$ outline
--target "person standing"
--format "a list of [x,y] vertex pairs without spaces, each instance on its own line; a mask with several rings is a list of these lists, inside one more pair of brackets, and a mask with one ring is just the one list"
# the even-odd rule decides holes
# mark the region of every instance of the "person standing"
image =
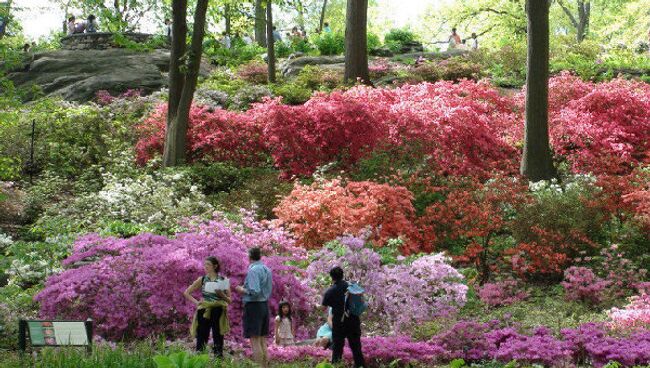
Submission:
[[275,26],[273,26],[273,30],[272,34],[273,34],[274,41],[278,42],[282,42],[282,37],[281,33],[277,30]]
[[471,34],[472,43],[471,47],[474,51],[478,50],[478,41],[476,32]]
[[330,27],[329,23],[325,22],[324,24],[323,31],[326,33],[332,33],[332,31]]
[[449,48],[452,49],[456,48],[458,46],[462,43],[461,37],[457,34],[457,30],[456,28],[452,28],[452,33],[449,38],[448,42],[449,44]]
[[171,42],[172,34],[172,21],[169,19],[165,19],[164,23],[166,27],[166,36],[169,42],[170,40]]
[[353,314],[345,314],[346,294],[348,291],[348,282],[344,280],[344,275],[343,270],[339,267],[335,267],[330,270],[330,274],[333,284],[325,293],[323,298],[322,305],[326,307],[330,307],[332,311],[332,363],[336,365],[342,358],[345,340],[346,338],[353,354],[354,362],[355,367],[365,367],[365,362],[362,351],[361,340],[361,327],[360,318]]
[[[197,306],[197,310],[193,318],[191,330],[191,335],[196,338],[196,350],[200,352],[205,348],[209,339],[210,331],[212,331],[213,341],[213,351],[216,357],[223,357],[224,339],[224,335],[228,333],[230,328],[227,313],[227,307],[231,300],[231,294],[229,288],[229,280],[220,275],[220,264],[217,258],[213,257],[207,257],[204,262],[204,267],[205,275],[200,277],[189,286],[183,293],[186,299],[190,301]],[[202,300],[198,301],[191,294],[200,288],[202,295]]]
[[249,250],[249,258],[250,264],[243,286],[237,286],[236,291],[243,295],[242,300],[244,305],[243,320],[243,329],[244,337],[250,339],[251,346],[253,351],[253,359],[264,368],[268,367],[267,346],[266,338],[269,333],[269,311],[268,300],[272,292],[272,275],[270,269],[261,262],[261,252],[260,248],[256,247]]
[[231,48],[231,39],[228,33],[224,31],[222,34],[222,40],[221,42],[224,48],[229,49]]

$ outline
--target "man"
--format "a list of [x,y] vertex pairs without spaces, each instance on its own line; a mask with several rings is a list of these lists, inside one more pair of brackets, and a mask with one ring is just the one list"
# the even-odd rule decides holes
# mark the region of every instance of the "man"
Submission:
[[169,19],[165,19],[164,23],[166,28],[166,36],[169,42],[170,40],[171,42],[172,34],[172,21]]
[[345,299],[348,288],[348,283],[344,279],[343,270],[339,267],[335,267],[330,270],[330,275],[334,284],[325,292],[323,299],[322,305],[331,308],[332,314],[332,347],[333,351],[332,356],[332,363],[335,364],[341,360],[343,353],[343,349],[346,337],[353,354],[355,367],[364,367],[365,363],[362,351],[361,342],[361,326],[359,317],[351,314],[345,316]]
[[329,23],[325,22],[324,25],[323,29],[325,33],[332,33],[332,31],[330,27]]
[[223,37],[221,42],[224,48],[229,49],[231,48],[231,39],[229,35],[224,31],[222,34]]
[[270,269],[261,262],[261,250],[256,247],[249,250],[249,258],[250,264],[247,275],[245,279],[244,286],[237,286],[236,291],[243,295],[242,300],[244,305],[243,322],[244,337],[250,339],[251,346],[253,351],[253,359],[264,368],[268,367],[267,348],[266,338],[269,331],[269,311],[268,300],[272,291],[272,275]]
[[282,42],[282,36],[278,30],[277,30],[275,26],[273,26],[273,30],[272,34],[273,34],[274,41],[278,42]]

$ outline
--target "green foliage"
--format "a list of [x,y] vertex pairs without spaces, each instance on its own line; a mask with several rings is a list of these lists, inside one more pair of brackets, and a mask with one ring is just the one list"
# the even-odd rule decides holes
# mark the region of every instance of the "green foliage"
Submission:
[[202,187],[206,195],[216,194],[222,192],[227,192],[240,187],[252,176],[254,169],[248,168],[239,168],[227,163],[221,162],[211,162],[209,163],[201,163],[195,164],[189,167],[190,180]]
[[381,41],[380,37],[376,34],[368,31],[367,36],[367,47],[368,51],[381,47]]
[[342,76],[335,71],[311,65],[306,65],[296,77],[294,82],[310,90],[332,90],[342,85]]
[[211,59],[214,64],[221,66],[229,66],[233,67],[255,60],[261,60],[261,56],[266,52],[266,49],[256,44],[239,46],[236,45],[228,49],[221,47],[205,50],[204,51],[207,56]]
[[165,36],[158,35],[153,37],[146,42],[142,43],[131,40],[128,36],[121,33],[113,33],[113,44],[118,47],[141,52],[149,52],[155,49],[164,48],[167,44],[167,40]]
[[290,105],[297,105],[302,104],[309,100],[312,94],[312,90],[309,89],[300,84],[296,83],[286,83],[273,86],[272,89],[274,95],[283,97],[283,102]]
[[339,32],[335,33],[334,32],[330,33],[323,33],[314,38],[314,43],[321,55],[338,55],[343,53],[345,49],[345,38],[343,34]]
[[391,29],[384,37],[384,43],[392,42],[396,42],[402,44],[408,43],[416,41],[416,37],[414,33],[407,29]]
[[206,367],[210,359],[209,355],[205,354],[196,355],[192,356],[188,355],[188,353],[183,351],[166,355],[158,355],[153,358],[157,368],[202,368]]
[[222,91],[228,94],[229,96],[234,94],[240,89],[247,85],[247,83],[241,79],[237,77],[228,69],[222,68],[217,68],[209,77],[202,81],[201,87],[213,90]]

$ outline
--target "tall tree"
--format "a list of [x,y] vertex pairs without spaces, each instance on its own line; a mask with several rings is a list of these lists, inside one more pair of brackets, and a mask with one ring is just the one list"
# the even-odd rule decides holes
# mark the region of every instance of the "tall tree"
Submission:
[[367,22],[368,0],[347,0],[345,40],[345,68],[344,79],[346,82],[355,81],[359,79],[366,83],[370,83],[369,76],[367,49]]
[[323,0],[323,3],[322,8],[320,14],[319,25],[318,30],[322,32],[323,31],[325,15],[327,7],[328,0]]
[[557,2],[563,11],[565,13],[576,30],[576,38],[577,42],[582,42],[588,34],[591,14],[591,0],[577,0],[575,6],[577,16],[572,12],[569,5],[563,0],[557,0]]
[[266,9],[266,24],[267,46],[268,77],[268,83],[276,83],[275,53],[274,46],[275,41],[273,35],[273,27],[272,4],[272,0],[267,0]]
[[11,14],[12,0],[8,0],[4,2],[0,2],[0,38],[1,40],[4,36],[8,27],[8,24],[10,20]]
[[555,177],[555,170],[553,166],[549,142],[548,123],[548,90],[549,68],[549,0],[528,0],[526,6],[528,22],[527,34],[528,42],[527,65],[525,138],[523,156],[521,164],[521,174],[533,181],[546,180]]
[[166,136],[163,157],[163,165],[166,167],[182,165],[186,162],[186,156],[187,134],[190,109],[197,83],[202,53],[202,45],[205,32],[206,14],[209,0],[197,0],[191,42],[189,52],[187,52],[187,0],[173,0],[172,5],[173,20],[172,31],[172,45],[169,76],[169,97]]
[[255,11],[254,18],[255,38],[259,46],[266,47],[267,43],[266,30],[266,19],[264,5],[264,0],[255,0]]

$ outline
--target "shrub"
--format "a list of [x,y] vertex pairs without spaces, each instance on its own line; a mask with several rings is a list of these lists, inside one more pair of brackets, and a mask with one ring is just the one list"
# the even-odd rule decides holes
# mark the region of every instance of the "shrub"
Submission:
[[608,287],[609,282],[601,279],[596,276],[591,269],[583,267],[570,267],[564,271],[564,281],[561,283],[565,290],[565,298],[569,300],[575,300],[585,302],[596,305],[602,301],[604,290]]
[[[250,247],[261,246],[268,252],[271,246],[279,254],[293,253],[292,258],[277,256],[264,257],[264,261],[273,271],[273,292],[268,304],[274,314],[280,300],[291,300],[295,319],[299,325],[310,309],[311,291],[296,278],[296,268],[284,265],[288,259],[299,260],[301,255],[294,250],[288,237],[279,229],[269,229],[251,220],[246,220],[242,226],[223,220],[216,220],[191,227],[189,232],[178,234],[173,238],[144,234],[128,239],[102,238],[96,235],[89,235],[78,239],[72,255],[63,262],[71,269],[49,278],[44,289],[35,297],[41,304],[41,317],[47,318],[80,319],[93,318],[98,335],[110,340],[139,339],[160,334],[170,337],[186,336],[191,316],[195,313],[195,307],[184,299],[182,291],[203,273],[202,262],[208,256],[218,256],[224,275],[230,278],[233,285],[242,285],[247,267],[247,252]],[[233,292],[233,302],[228,309],[232,331],[231,336],[236,341],[242,341],[241,319],[242,315],[241,297]]]
[[121,178],[109,173],[103,175],[104,186],[99,192],[82,195],[69,202],[61,202],[49,209],[35,224],[32,231],[44,238],[61,234],[76,234],[86,232],[100,231],[114,221],[119,221],[136,224],[147,230],[162,233],[173,233],[181,229],[179,221],[187,217],[209,215],[213,210],[198,187],[192,184],[185,173],[169,171],[169,172],[144,173],[134,178]]
[[266,64],[259,62],[254,61],[240,66],[237,72],[238,76],[245,81],[252,84],[266,84],[268,81],[268,69]]
[[404,45],[414,42],[416,39],[415,34],[406,29],[391,29],[384,37],[384,42],[388,47],[391,51],[398,52],[401,50]]
[[529,294],[525,291],[520,289],[520,286],[516,280],[507,280],[491,283],[487,283],[483,285],[477,290],[480,300],[487,305],[491,307],[504,306],[512,304],[525,299]]
[[225,92],[221,91],[203,88],[198,88],[195,92],[193,102],[194,105],[198,106],[202,106],[213,109],[224,108],[227,106],[228,96]]
[[445,80],[458,81],[462,79],[479,79],[481,75],[481,66],[470,61],[466,58],[462,57],[451,57],[451,58],[441,61],[437,65],[441,78]]
[[381,122],[381,116],[367,103],[350,98],[338,92],[334,92],[328,96],[317,96],[301,106],[288,106],[277,103],[268,103],[257,107],[255,113],[266,122],[264,133],[276,166],[283,171],[285,177],[296,175],[311,175],[318,166],[334,162],[339,163],[343,168],[350,167],[387,135],[385,127]]
[[411,74],[420,80],[430,82],[436,82],[442,78],[440,69],[437,62],[426,61],[417,66],[412,70]]
[[339,87],[342,83],[342,79],[340,74],[333,70],[311,65],[306,65],[299,73],[296,77],[295,83],[311,90],[317,90],[322,89],[331,90]]
[[404,253],[417,250],[417,232],[413,225],[415,213],[411,203],[412,195],[406,188],[368,182],[351,182],[344,184],[337,180],[330,181],[318,181],[309,186],[296,184],[293,191],[281,201],[275,212],[280,222],[297,237],[297,243],[308,248],[315,248],[341,235],[355,235],[368,228],[370,239],[376,242],[378,246],[382,245],[390,238],[402,237],[405,241]]
[[256,103],[261,102],[265,99],[273,96],[271,91],[265,86],[257,85],[251,86],[246,86],[240,89],[233,95],[229,104],[229,108],[237,110],[246,110],[250,108],[252,104]]
[[650,328],[650,295],[646,294],[643,294],[639,296],[633,296],[629,298],[629,304],[621,309],[617,308],[613,308],[607,312],[608,316],[611,319],[610,326],[616,330],[629,331],[641,330]]
[[381,266],[381,256],[373,249],[364,246],[364,239],[355,237],[342,237],[326,246],[313,255],[307,270],[307,276],[314,288],[323,288],[330,283],[328,272],[333,266],[341,266],[345,272],[346,279],[358,282],[366,289],[366,295],[370,310],[366,315],[367,323],[382,332],[401,330],[435,316],[446,315],[454,312],[464,304],[467,288],[462,282],[462,275],[448,264],[448,258],[441,254],[423,256],[410,262],[400,259],[397,264]]
[[[234,163],[245,166],[254,166],[266,162],[265,146],[262,135],[262,127],[247,115],[235,112],[218,109],[212,111],[205,108],[193,106],[190,111],[187,152],[189,160],[192,161],[200,159]],[[140,134],[140,139],[136,146],[136,157],[138,164],[143,165],[157,155],[161,155],[163,150],[165,137],[167,106],[162,104],[137,128]]]
[[345,38],[343,34],[339,32],[334,33],[332,32],[329,33],[325,32],[316,37],[313,41],[321,55],[338,55],[343,53],[345,49]]
[[308,89],[301,85],[297,83],[285,83],[277,85],[273,87],[273,95],[282,97],[282,102],[291,105],[299,105],[304,103],[309,100],[312,94],[312,90]]

